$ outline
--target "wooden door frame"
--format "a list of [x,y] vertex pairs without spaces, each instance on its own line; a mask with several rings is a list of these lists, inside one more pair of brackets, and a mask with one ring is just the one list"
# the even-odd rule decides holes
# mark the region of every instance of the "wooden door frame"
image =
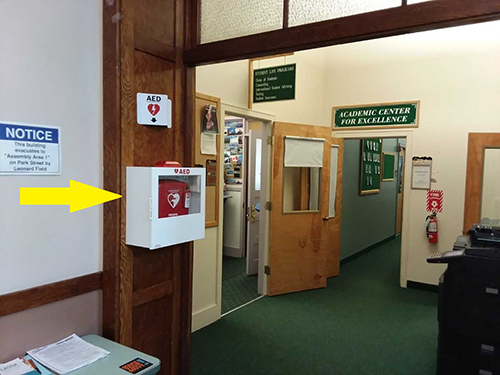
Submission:
[[[189,66],[195,66],[260,57],[367,40],[464,25],[500,19],[500,5],[499,1],[483,0],[447,0],[431,1],[409,5],[403,0],[401,6],[293,27],[287,27],[287,21],[282,29],[236,38],[198,45],[194,48],[185,51],[183,57],[184,63]],[[198,13],[198,31],[200,28],[201,17]],[[198,6],[202,2],[198,0]]]
[[408,180],[411,176],[411,169],[412,163],[408,159],[409,155],[413,155],[413,137],[414,129],[395,129],[391,130],[348,130],[334,132],[334,137],[338,138],[349,139],[376,138],[406,138],[406,150],[404,163],[403,200],[403,222],[401,236],[402,240],[401,245],[400,282],[400,286],[406,288],[407,286],[408,261],[410,244],[409,242],[410,226],[410,207],[411,185]]
[[[221,124],[226,115],[242,117],[247,120],[254,120],[263,122],[263,147],[268,136],[272,136],[272,125],[275,119],[273,114],[266,113],[232,105],[223,102],[221,113]],[[261,215],[260,220],[263,221],[260,228],[264,230],[262,234],[263,238],[263,254],[259,254],[258,294],[267,295],[268,291],[267,284],[267,275],[263,274],[264,265],[268,264],[269,242],[269,212],[265,208],[265,204],[261,204]],[[267,159],[267,169],[262,171],[262,178],[261,182],[266,191],[261,197],[261,202],[270,201],[270,190],[272,166],[271,161],[271,151],[268,152]],[[219,231],[218,250],[219,269],[222,269],[223,245],[223,225],[221,225],[222,230]],[[223,198],[224,175],[223,170],[220,173],[222,180],[220,192],[222,200]],[[218,277],[218,281],[217,290],[221,292],[222,288],[222,272]],[[220,205],[219,217],[223,223],[223,205]],[[218,293],[218,304],[221,305],[222,293]],[[221,136],[222,148],[225,139]],[[219,168],[223,168],[224,163],[220,163]]]
[[485,149],[490,148],[500,148],[500,133],[469,133],[468,138],[467,164],[466,177],[465,203],[463,233],[466,234],[472,225],[479,222],[481,218],[480,216],[481,210],[484,167],[484,161]]

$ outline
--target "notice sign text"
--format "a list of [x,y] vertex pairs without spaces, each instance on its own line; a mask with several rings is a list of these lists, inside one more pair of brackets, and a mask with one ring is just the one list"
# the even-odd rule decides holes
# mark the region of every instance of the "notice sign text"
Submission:
[[419,101],[412,102],[379,104],[350,107],[333,107],[333,118],[334,122],[333,126],[335,130],[358,128],[389,127],[417,127],[419,114]]
[[296,64],[291,64],[280,66],[254,70],[253,79],[253,102],[256,103],[295,99],[296,73]]
[[48,127],[0,123],[0,174],[39,175],[58,175],[61,173],[60,150],[60,129],[56,127]]

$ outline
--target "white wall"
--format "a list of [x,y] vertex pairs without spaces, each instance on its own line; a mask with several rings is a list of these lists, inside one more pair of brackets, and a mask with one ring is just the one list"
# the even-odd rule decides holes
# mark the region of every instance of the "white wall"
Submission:
[[97,187],[102,185],[102,1],[97,0],[74,1],[62,0],[0,0],[0,8],[0,122],[13,122],[61,127],[62,145],[62,174],[58,176],[0,176],[0,189],[2,196],[0,203],[0,251],[3,265],[0,274],[0,294],[3,294],[102,270],[102,215],[100,206],[70,214],[67,206],[52,207],[46,206],[19,206],[19,187],[68,187],[70,178]]
[[436,285],[444,267],[426,264],[426,257],[433,251],[449,251],[457,236],[461,234],[463,223],[467,142],[468,132],[500,132],[500,118],[497,111],[500,100],[500,23],[497,22],[409,35],[341,46],[328,49],[324,116],[331,121],[331,106],[409,100],[421,100],[420,127],[413,131],[413,156],[433,156],[433,177],[438,181],[431,188],[444,190],[444,212],[438,215],[439,225],[439,242],[438,246],[429,244],[424,231],[426,191],[411,190],[410,197],[409,249],[407,271],[408,280]]
[[[297,100],[254,105],[254,109],[276,114],[276,120],[317,125],[331,126],[333,106],[421,99],[420,127],[412,131],[413,153],[407,157],[428,155],[433,157],[433,177],[437,180],[432,189],[444,189],[444,212],[439,215],[439,245],[429,245],[424,230],[426,191],[410,190],[409,247],[407,273],[408,280],[436,285],[444,267],[425,263],[430,252],[449,250],[462,229],[464,208],[467,137],[469,132],[500,132],[500,118],[497,111],[500,100],[500,21],[407,35],[296,53],[294,58],[297,62]],[[226,102],[246,107],[248,84],[248,61],[197,68],[197,91],[219,96]],[[301,79],[309,76],[308,87]],[[287,63],[292,62],[289,56]]]
[[[299,52],[289,56],[256,61],[253,65],[255,69],[273,66],[296,63],[297,67],[296,78],[296,99],[294,100],[254,104],[252,109],[258,111],[269,113],[273,113],[278,121],[307,124],[312,125],[329,126],[329,122],[324,119],[323,108],[325,85],[324,76],[325,64],[325,51],[320,49],[311,51]],[[225,103],[245,108],[248,108],[248,83],[249,67],[248,60],[198,67],[196,71],[196,86],[197,92],[218,97]]]

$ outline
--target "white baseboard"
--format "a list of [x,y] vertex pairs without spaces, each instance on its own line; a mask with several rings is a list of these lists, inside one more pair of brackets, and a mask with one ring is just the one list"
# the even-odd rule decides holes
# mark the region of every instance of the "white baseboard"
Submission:
[[228,256],[237,258],[241,258],[243,257],[242,250],[239,248],[230,247],[224,246],[223,251],[224,256]]
[[192,317],[192,332],[194,332],[209,325],[213,323],[221,318],[221,306],[215,305],[215,304],[193,314]]

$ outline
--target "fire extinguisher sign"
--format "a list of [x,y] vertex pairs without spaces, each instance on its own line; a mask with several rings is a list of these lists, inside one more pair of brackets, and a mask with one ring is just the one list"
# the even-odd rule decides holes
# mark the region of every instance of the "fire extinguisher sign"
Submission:
[[443,212],[443,190],[429,190],[427,193],[426,208],[427,212],[434,212],[439,213]]

